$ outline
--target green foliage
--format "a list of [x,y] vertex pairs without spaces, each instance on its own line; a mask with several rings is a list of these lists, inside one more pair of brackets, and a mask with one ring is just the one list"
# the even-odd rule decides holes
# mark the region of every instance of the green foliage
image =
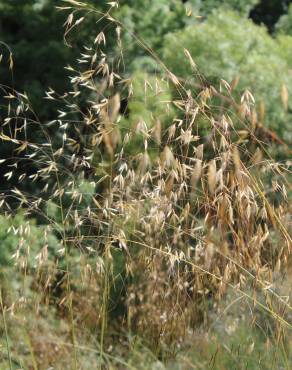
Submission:
[[[120,1],[121,8],[117,12],[117,17],[123,24],[124,31],[123,38],[124,47],[127,51],[127,55],[131,64],[130,69],[134,70],[138,70],[142,68],[154,72],[158,67],[141,46],[137,40],[133,39],[133,34],[141,40],[159,56],[161,48],[165,45],[164,39],[167,34],[182,29],[187,25],[197,23],[193,15],[207,15],[223,7],[225,9],[232,9],[241,13],[247,16],[252,7],[257,4],[258,0],[227,0],[223,2],[216,0],[209,0],[205,1],[199,0],[190,0],[185,4],[180,0],[151,0],[150,2],[140,1]],[[192,10],[194,14],[188,17],[188,10]]]
[[271,33],[274,33],[275,26],[281,16],[286,13],[288,9],[288,5],[290,2],[290,0],[260,0],[258,4],[252,10],[250,14],[250,18],[258,25],[264,24]]
[[160,140],[158,131],[155,136],[155,130],[160,129],[156,126],[161,125],[163,129],[168,126],[174,116],[174,112],[169,103],[171,100],[171,91],[167,81],[149,74],[141,72],[135,72],[132,77],[132,82],[133,98],[129,98],[128,106],[129,114],[127,118],[123,118],[121,125],[126,133],[130,130],[135,137],[135,141],[130,143],[128,146],[128,150],[133,154],[141,151],[147,130],[152,129],[154,134],[153,140],[151,141],[153,149],[158,147]]
[[21,267],[26,266],[33,268],[37,263],[37,257],[41,252],[44,247],[51,251],[56,252],[59,246],[59,243],[56,237],[43,226],[36,225],[35,220],[26,220],[23,214],[19,213],[14,218],[8,218],[3,215],[0,215],[0,240],[1,244],[0,255],[0,265],[5,268],[11,266],[15,263],[19,264]]
[[244,15],[248,15],[251,10],[256,5],[259,3],[259,0],[227,0],[223,1],[219,0],[190,0],[189,3],[193,5],[201,14],[206,15],[214,11],[217,11],[218,8],[232,9],[243,14]]
[[290,63],[285,57],[287,43],[291,41],[286,39],[286,45],[283,45],[269,36],[265,28],[254,25],[251,21],[243,18],[235,12],[221,10],[208,17],[207,21],[174,33],[167,36],[164,48],[164,58],[167,62],[168,66],[180,76],[188,78],[192,73],[188,60],[184,54],[184,48],[188,49],[197,65],[200,72],[212,83],[218,87],[218,82],[221,77],[230,83],[235,77],[240,76],[240,83],[237,91],[241,93],[246,89],[252,91],[258,104],[263,99],[266,109],[266,121],[267,125],[283,135],[287,139],[291,138],[291,128],[281,102],[281,87],[283,83],[287,86],[291,86]]
[[26,91],[29,95],[34,107],[42,117],[52,113],[48,104],[43,103],[44,90],[49,86],[61,92],[68,86],[66,76],[66,72],[63,67],[71,60],[74,53],[72,49],[64,48],[62,23],[64,23],[64,16],[54,9],[55,1],[36,1],[32,0],[28,1],[19,0],[5,1],[0,0],[0,18],[1,40],[8,44],[13,54],[14,60],[14,70],[13,83],[8,73],[4,73],[6,66],[1,67],[2,82],[8,85],[15,84],[20,91]]
[[280,18],[275,27],[275,30],[277,34],[283,34],[292,36],[292,4],[290,4],[289,9],[287,14],[285,14]]
[[[140,0],[133,1],[121,1],[121,8],[118,12],[118,17],[122,22],[128,33],[136,34],[139,38],[143,40],[157,52],[162,45],[164,35],[171,31],[178,29],[184,26],[185,20],[185,8],[180,0],[151,0],[147,2]],[[137,47],[133,41],[132,37],[128,35],[129,47]],[[141,53],[143,50],[139,47]]]

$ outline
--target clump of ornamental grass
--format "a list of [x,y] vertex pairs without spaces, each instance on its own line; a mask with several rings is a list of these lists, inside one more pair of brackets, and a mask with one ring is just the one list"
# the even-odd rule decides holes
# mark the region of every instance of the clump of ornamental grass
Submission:
[[[289,219],[289,161],[277,162],[267,154],[268,136],[250,91],[237,92],[237,80],[229,82],[222,80],[219,86],[209,86],[199,73],[189,51],[184,51],[195,73],[189,81],[183,81],[136,35],[129,35],[158,63],[155,75],[141,71],[139,76],[129,76],[124,60],[128,51],[123,49],[123,36],[128,30],[114,16],[118,3],[109,3],[108,13],[100,14],[85,3],[68,0],[62,9],[68,12],[65,37],[68,44],[71,30],[82,26],[87,14],[95,14],[98,20],[95,40],[87,40],[76,66],[67,66],[72,89],[62,95],[50,88],[44,97],[56,106],[56,118],[48,122],[40,122],[26,95],[6,86],[1,86],[2,115],[0,139],[9,147],[10,155],[0,160],[8,183],[0,199],[3,214],[12,219],[20,209],[27,219],[36,218],[46,229],[42,246],[37,250],[26,241],[30,232],[20,225],[9,230],[20,236],[12,256],[13,264],[20,275],[33,277],[30,286],[37,296],[36,313],[40,305],[55,306],[59,315],[70,324],[68,337],[73,355],[73,367],[78,368],[78,334],[85,329],[98,334],[100,366],[106,362],[111,344],[120,339],[125,345],[124,332],[131,337],[140,336],[157,353],[168,348],[174,353],[189,332],[208,320],[208,312],[215,309],[230,288],[272,319],[279,333],[285,328],[292,329],[287,314],[291,308],[288,301],[275,291],[273,284],[274,274],[288,263],[291,247],[291,227]],[[7,316],[12,307],[17,308],[7,294],[2,307]],[[28,297],[20,288],[21,302],[34,302],[34,294]],[[108,34],[114,46],[107,54],[106,46]],[[48,241],[50,233],[58,240],[53,248]],[[284,95],[284,107],[288,97]]]

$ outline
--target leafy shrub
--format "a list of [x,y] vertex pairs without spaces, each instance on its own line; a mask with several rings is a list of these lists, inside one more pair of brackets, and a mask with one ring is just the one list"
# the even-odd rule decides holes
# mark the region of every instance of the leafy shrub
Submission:
[[276,34],[283,34],[292,36],[292,24],[291,20],[292,16],[292,6],[291,3],[288,9],[288,13],[281,16],[281,17],[278,21],[275,27],[275,30]]
[[20,267],[34,268],[39,264],[37,259],[41,257],[42,252],[46,254],[45,250],[47,250],[51,258],[56,255],[57,251],[60,246],[57,237],[48,229],[45,226],[37,225],[35,220],[31,219],[31,220],[26,219],[23,212],[11,217],[0,215],[0,238],[1,244],[0,259],[0,263],[3,269],[10,268],[13,264],[17,264]]
[[253,9],[255,5],[259,3],[259,0],[246,0],[248,1],[242,0],[227,0],[223,1],[217,0],[190,0],[189,3],[194,6],[197,10],[204,15],[214,12],[217,12],[219,7],[220,8],[231,9],[240,13],[243,15],[247,16],[251,10],[252,9]]
[[[235,12],[218,10],[215,14],[210,15],[206,21],[186,28],[171,34],[166,37],[164,49],[164,59],[169,67],[178,75],[185,78],[193,74],[187,59],[184,54],[184,48],[190,52],[200,72],[212,83],[218,84],[220,77],[231,83],[234,79],[239,78],[238,92],[242,92],[246,89],[253,91],[259,113],[261,100],[265,105],[266,116],[264,124],[273,129],[280,134],[287,140],[291,140],[291,128],[281,100],[281,87],[285,84],[288,89],[291,84],[290,67],[290,59],[286,59],[287,48],[291,42],[290,38],[285,40],[285,45],[270,37],[264,27],[256,26],[249,20],[243,18]],[[176,53],[171,52],[176,49]]]

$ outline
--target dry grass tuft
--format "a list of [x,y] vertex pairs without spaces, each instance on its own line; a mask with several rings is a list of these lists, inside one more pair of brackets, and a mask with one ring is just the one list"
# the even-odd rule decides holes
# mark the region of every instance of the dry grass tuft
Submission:
[[[196,85],[190,89],[149,50],[162,71],[156,76],[155,83],[146,76],[141,89],[136,92],[122,65],[121,54],[105,55],[103,48],[107,35],[99,30],[92,44],[88,42],[76,68],[68,67],[72,89],[61,96],[51,89],[45,95],[57,107],[55,121],[39,122],[26,95],[2,85],[2,99],[6,105],[6,115],[1,124],[1,139],[11,146],[12,158],[5,159],[7,190],[1,194],[2,213],[8,217],[21,209],[28,219],[36,216],[58,240],[57,250],[51,251],[45,235],[43,246],[31,262],[32,246],[25,243],[26,233],[21,227],[10,232],[23,235],[12,259],[22,277],[32,276],[32,296],[22,295],[31,307],[37,295],[36,313],[41,305],[55,306],[59,316],[69,324],[67,338],[72,344],[65,350],[74,353],[71,368],[78,368],[78,351],[80,330],[98,334],[101,363],[107,361],[112,338],[125,332],[141,336],[155,350],[182,343],[190,330],[207,321],[208,312],[215,309],[230,288],[272,318],[278,333],[291,326],[286,314],[292,307],[273,288],[275,271],[287,265],[291,248],[291,220],[286,188],[292,189],[287,179],[290,163],[278,163],[267,155],[262,139],[256,135],[262,113],[255,114],[254,97],[246,90],[238,101],[232,96],[235,85],[222,80],[225,93],[217,91],[217,87]],[[72,28],[81,27],[87,12],[95,12],[83,2],[67,0],[66,11],[71,12],[66,23],[66,38]],[[120,35],[128,31],[110,14],[116,4],[111,2],[109,13],[103,16],[109,30],[116,29],[116,44],[122,48]],[[34,333],[30,333],[31,345],[38,365],[42,364],[43,345]],[[267,180],[268,176],[273,179],[282,200],[276,205]],[[7,295],[5,303],[7,310],[18,310],[17,305]],[[58,360],[56,347],[46,347],[46,351]],[[37,191],[30,193],[22,191],[24,185],[31,184]],[[282,92],[283,105],[287,106],[287,92],[284,86]],[[195,70],[197,66],[186,49],[186,56]],[[126,100],[130,112],[121,111],[121,104]],[[159,106],[155,111],[147,107],[148,101]],[[73,22],[73,12],[82,13],[82,17]],[[147,45],[136,36],[131,36],[147,50]],[[139,114],[133,113],[135,103],[141,106]],[[171,100],[164,101],[164,94],[171,96]]]

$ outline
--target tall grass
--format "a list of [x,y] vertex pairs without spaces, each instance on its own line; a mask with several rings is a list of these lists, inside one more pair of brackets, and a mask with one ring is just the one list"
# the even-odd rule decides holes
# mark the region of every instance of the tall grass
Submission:
[[[40,123],[26,95],[6,86],[0,86],[6,115],[2,121],[0,138],[10,148],[11,156],[0,163],[6,168],[7,189],[1,195],[1,205],[4,217],[11,219],[12,224],[9,231],[20,237],[12,257],[16,274],[20,282],[14,292],[11,285],[5,284],[2,308],[10,367],[13,361],[24,368],[102,368],[144,368],[166,365],[181,368],[224,368],[238,364],[236,359],[245,360],[257,348],[277,348],[273,366],[289,366],[291,359],[288,347],[291,324],[291,307],[278,283],[289,260],[291,246],[289,161],[278,162],[269,156],[266,148],[270,138],[258,120],[254,98],[250,91],[238,92],[236,82],[221,81],[219,86],[211,86],[204,81],[188,51],[184,51],[194,71],[189,81],[185,81],[167,68],[167,61],[162,61],[138,35],[129,35],[158,63],[155,76],[146,73],[130,76],[125,65],[127,50],[123,48],[123,34],[128,32],[122,23],[114,18],[118,3],[109,3],[109,13],[101,14],[85,3],[69,0],[60,8],[69,13],[66,23],[65,39],[69,45],[70,32],[87,21],[87,14],[94,14],[103,27],[94,40],[87,40],[76,66],[67,66],[72,89],[61,96],[50,87],[45,98],[56,106],[56,120]],[[24,213],[26,221],[36,218],[44,233],[37,248],[31,243],[30,224],[15,224],[15,214]],[[243,345],[243,354],[229,347],[231,340],[221,336],[224,331],[245,337],[246,321],[251,340]],[[21,320],[29,345],[12,342],[8,333],[13,330]],[[237,310],[232,318],[233,322],[210,335],[211,330],[236,306]],[[105,49],[107,36],[114,45],[107,56]],[[255,334],[258,345],[253,342],[253,332],[257,326],[261,337]],[[240,316],[243,324],[236,325]]]

